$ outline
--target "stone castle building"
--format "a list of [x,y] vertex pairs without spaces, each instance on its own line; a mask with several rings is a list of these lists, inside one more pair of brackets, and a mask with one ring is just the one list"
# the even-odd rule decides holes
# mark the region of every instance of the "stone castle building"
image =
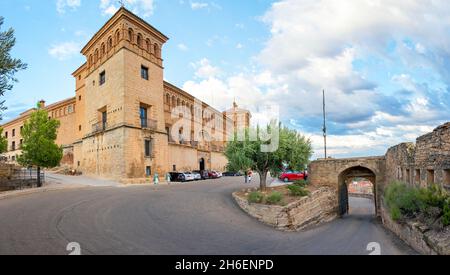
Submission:
[[[152,26],[126,9],[122,7],[94,36],[81,51],[87,61],[73,73],[76,83],[74,97],[46,106],[44,100],[40,104],[49,112],[49,117],[59,120],[61,124],[58,134],[57,143],[65,148],[62,163],[85,174],[130,181],[142,179],[156,174],[163,175],[170,171],[213,170],[224,170],[228,162],[223,154],[227,139],[234,133],[236,127],[249,127],[251,116],[249,112],[238,108],[236,102],[233,108],[226,112],[217,111],[188,93],[165,81],[162,54],[162,49],[168,38]],[[13,163],[20,154],[22,141],[21,128],[34,109],[30,109],[15,119],[1,126],[8,141],[8,151],[4,156]]]

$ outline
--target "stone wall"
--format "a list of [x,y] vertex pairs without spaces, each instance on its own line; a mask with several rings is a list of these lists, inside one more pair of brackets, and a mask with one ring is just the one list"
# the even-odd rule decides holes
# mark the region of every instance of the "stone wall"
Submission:
[[422,136],[417,139],[416,144],[410,143],[404,143],[393,147],[389,149],[386,155],[386,184],[396,180],[402,181],[411,185],[425,187],[434,183],[439,184],[450,190],[450,122],[437,128],[432,132]]
[[240,207],[251,216],[266,224],[274,227],[280,230],[289,231],[294,231],[303,230],[313,226],[332,221],[337,217],[337,211],[336,207],[337,203],[336,191],[332,188],[326,187],[319,188],[319,190],[312,192],[310,196],[299,199],[299,200],[284,207],[259,204],[252,204],[248,202],[247,198],[243,198],[234,193],[233,196]]
[[390,230],[409,245],[421,254],[430,255],[450,255],[450,239],[448,239],[448,233],[440,232],[432,230],[427,226],[415,221],[409,221],[405,223],[399,223],[392,220],[389,213],[385,207],[381,207],[381,215],[384,226]]

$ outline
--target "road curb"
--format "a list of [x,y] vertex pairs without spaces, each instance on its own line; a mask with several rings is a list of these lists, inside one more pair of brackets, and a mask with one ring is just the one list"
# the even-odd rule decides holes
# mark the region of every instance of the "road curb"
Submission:
[[49,187],[37,188],[25,190],[8,191],[2,194],[0,192],[0,200],[4,200],[12,198],[30,195],[34,194],[50,192],[68,190],[84,189],[91,188],[88,186],[65,186],[63,187]]

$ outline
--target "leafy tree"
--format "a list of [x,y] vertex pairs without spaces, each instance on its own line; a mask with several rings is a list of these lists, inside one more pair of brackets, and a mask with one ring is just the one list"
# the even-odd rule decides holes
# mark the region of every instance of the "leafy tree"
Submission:
[[[311,141],[298,133],[297,131],[283,127],[283,128],[267,126],[268,133],[275,133],[272,131],[279,131],[279,140],[277,149],[272,152],[264,152],[263,147],[270,143],[261,139],[261,129],[246,129],[245,141],[237,141],[237,134],[235,139],[228,144],[226,150],[225,154],[229,162],[228,169],[235,171],[252,169],[260,175],[260,189],[264,192],[267,188],[267,176],[270,171],[274,175],[279,174],[283,169],[284,165],[288,165],[291,169],[300,170],[305,169],[313,153]],[[254,139],[250,138],[252,132],[256,132],[258,137]]]
[[7,151],[7,147],[8,145],[7,140],[3,135],[4,128],[0,128],[0,154],[2,154],[6,152]]
[[[0,31],[0,96],[4,96],[5,92],[11,90],[13,87],[12,83],[18,81],[14,78],[14,74],[21,70],[26,69],[27,65],[23,63],[20,59],[15,59],[11,57],[10,52],[14,46],[16,42],[14,35],[14,31],[11,27],[9,30],[2,32]],[[4,104],[5,101],[0,101],[0,120],[2,119],[1,112],[7,109]],[[0,29],[3,24],[4,19],[0,16]]]
[[60,121],[48,118],[48,112],[38,104],[37,110],[31,114],[29,119],[24,124],[22,132],[23,141],[22,150],[22,154],[18,159],[19,163],[24,166],[36,166],[38,175],[38,186],[42,187],[40,176],[40,172],[41,168],[52,168],[58,166],[63,156],[63,152],[62,147],[59,147],[55,142],[57,135],[57,130],[60,125]]

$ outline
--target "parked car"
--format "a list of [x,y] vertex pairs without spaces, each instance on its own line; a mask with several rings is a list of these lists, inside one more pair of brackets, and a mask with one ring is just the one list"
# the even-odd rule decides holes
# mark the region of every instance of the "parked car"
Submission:
[[182,182],[193,181],[195,180],[193,174],[187,173],[172,172],[170,173],[171,181],[174,182]]
[[231,171],[223,173],[223,176],[228,177],[239,177],[244,175],[240,172],[229,172]]
[[201,175],[201,178],[202,180],[206,180],[210,178],[209,175],[208,171],[204,171],[196,170],[197,171],[193,171],[193,173],[197,173]]
[[196,171],[192,172],[192,174],[194,175],[194,179],[197,180],[195,181],[202,180],[202,175],[198,172],[194,172]]
[[[287,172],[282,173],[279,179],[285,182],[290,182],[300,180],[304,180],[306,179],[308,175],[307,172],[289,171],[285,171]],[[306,174],[306,178],[305,176]]]
[[211,179],[216,179],[220,178],[219,173],[218,173],[215,171],[208,171],[209,177]]
[[185,172],[181,174],[184,176],[185,181],[195,181],[195,175],[191,172]]

